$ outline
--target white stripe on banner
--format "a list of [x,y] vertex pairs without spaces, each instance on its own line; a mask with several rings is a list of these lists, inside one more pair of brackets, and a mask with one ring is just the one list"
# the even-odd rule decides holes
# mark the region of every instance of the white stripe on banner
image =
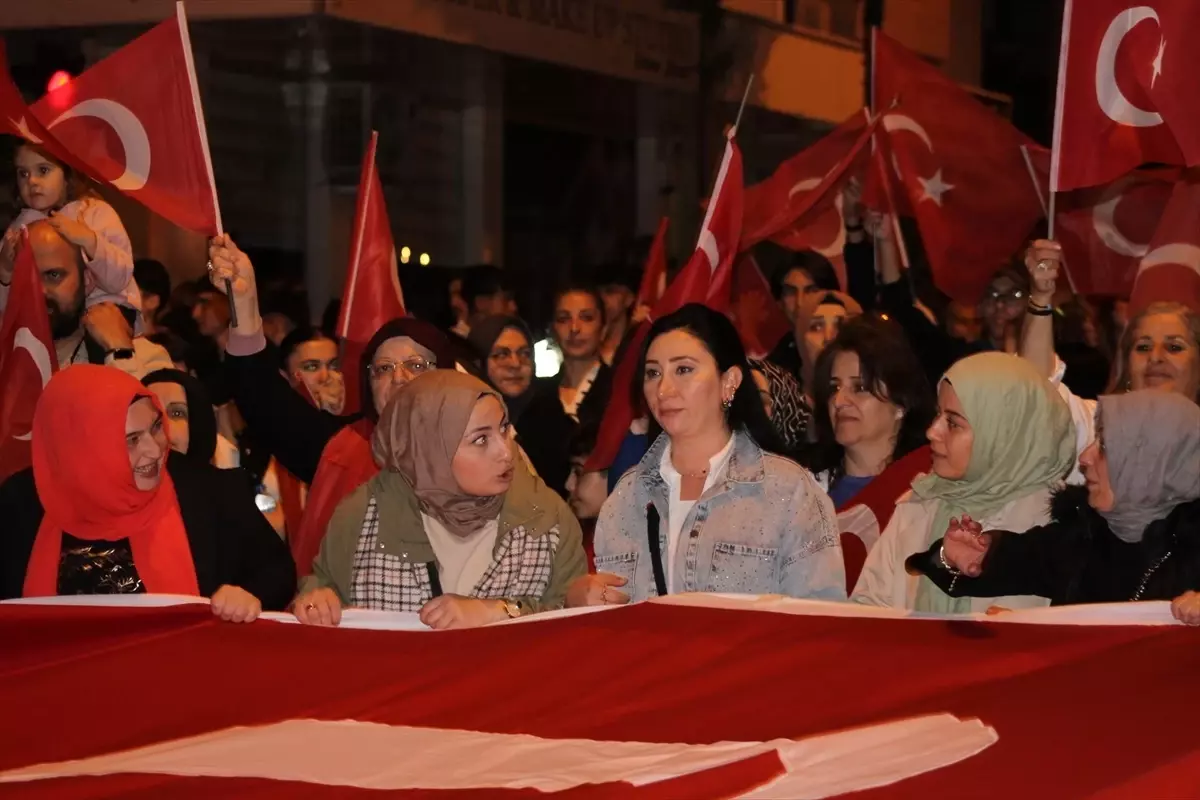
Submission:
[[258,778],[380,790],[533,789],[549,792],[595,783],[624,782],[642,786],[715,768],[776,750],[788,772],[748,796],[755,798],[823,798],[890,784],[970,758],[998,741],[996,731],[977,720],[962,721],[948,714],[937,714],[802,739],[696,745],[574,739],[551,740],[533,736],[399,726],[353,721],[290,720],[262,727],[240,727],[91,758],[0,772],[0,783],[17,783],[56,778],[136,773],[195,777]]

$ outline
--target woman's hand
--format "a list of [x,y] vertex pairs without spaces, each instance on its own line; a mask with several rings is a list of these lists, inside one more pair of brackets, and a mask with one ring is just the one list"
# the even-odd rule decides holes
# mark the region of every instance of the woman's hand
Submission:
[[1024,262],[1030,276],[1032,285],[1030,300],[1037,305],[1050,306],[1053,302],[1058,274],[1062,261],[1062,248],[1058,242],[1051,240],[1035,240],[1026,252]]
[[981,573],[983,561],[991,544],[991,536],[982,532],[982,527],[968,516],[964,515],[961,520],[952,519],[942,543],[942,556],[952,568],[970,577],[977,577]]
[[319,387],[316,399],[318,407],[322,410],[335,415],[341,415],[345,406],[346,392],[345,381],[342,373],[332,371],[329,381],[324,385]]
[[630,599],[628,594],[612,587],[624,586],[627,582],[625,578],[609,573],[598,573],[581,576],[568,587],[566,598],[566,607],[576,607],[600,605],[621,605],[629,603]]
[[302,624],[331,627],[340,624],[342,613],[342,605],[337,593],[331,588],[326,587],[316,589],[299,596],[293,603],[293,613]]
[[98,245],[97,235],[89,226],[77,220],[72,219],[59,212],[52,212],[47,221],[62,237],[71,243],[83,249],[89,258],[94,258]]
[[426,603],[418,614],[422,623],[436,630],[474,628],[509,619],[501,601],[465,597],[457,595],[447,594],[435,598]]
[[213,614],[223,620],[238,623],[245,623],[252,622],[258,618],[262,610],[261,604],[258,598],[241,588],[236,586],[226,584],[218,588],[211,598],[211,605]]
[[1194,591],[1188,591],[1171,601],[1171,610],[1174,618],[1187,625],[1196,626],[1200,625],[1200,592]]
[[243,302],[256,298],[256,290],[255,277],[252,264],[248,256],[240,250],[227,233],[213,237],[209,242],[209,260],[212,267],[209,274],[211,282],[223,294],[226,290],[225,281],[229,279],[233,292],[231,302]]

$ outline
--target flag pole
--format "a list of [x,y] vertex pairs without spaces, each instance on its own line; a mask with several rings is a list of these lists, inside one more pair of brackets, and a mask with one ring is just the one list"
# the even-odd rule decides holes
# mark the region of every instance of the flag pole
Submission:
[[[217,236],[224,233],[206,127],[199,90],[185,9],[183,0],[178,0],[176,4],[177,22],[179,29],[200,141],[212,195]],[[230,324],[234,329],[238,327],[236,306],[234,302],[231,279],[227,278],[223,281],[229,302]]]
[[735,136],[748,100],[749,93],[754,81],[754,75],[752,72],[747,81],[741,101],[733,126],[730,131],[729,136]]
[[[1052,232],[1052,222],[1054,211],[1054,194],[1050,195],[1048,203],[1037,177],[1027,145],[1022,144],[1020,147],[1032,184],[1049,223],[1048,229]],[[1077,295],[1078,293],[1064,255],[1063,262],[1063,269],[1072,293]],[[1053,239],[1052,233],[1048,231],[1048,238]]]
[[1051,153],[1051,163],[1049,185],[1049,195],[1047,211],[1048,219],[1048,238],[1054,240],[1056,196],[1059,190],[1059,176],[1061,165],[1062,134],[1069,48],[1073,0],[1066,0],[1064,7],[1060,49],[1060,58],[1056,89],[1056,101]]

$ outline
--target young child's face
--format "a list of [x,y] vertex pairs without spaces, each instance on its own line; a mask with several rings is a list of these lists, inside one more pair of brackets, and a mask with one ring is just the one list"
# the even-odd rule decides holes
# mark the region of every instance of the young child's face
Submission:
[[16,150],[15,165],[19,195],[25,206],[43,212],[59,207],[66,200],[66,179],[62,167],[30,146],[21,146]]

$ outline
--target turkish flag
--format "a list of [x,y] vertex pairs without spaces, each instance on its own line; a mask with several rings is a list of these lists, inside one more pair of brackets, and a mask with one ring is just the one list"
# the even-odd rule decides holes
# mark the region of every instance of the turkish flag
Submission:
[[667,283],[668,267],[666,252],[666,237],[669,226],[669,218],[663,217],[660,222],[650,248],[644,267],[636,302],[636,306],[645,306],[652,309],[665,293]]
[[636,416],[631,393],[642,345],[653,321],[674,312],[688,303],[701,303],[723,313],[728,313],[731,299],[733,262],[737,255],[743,217],[743,171],[741,155],[734,138],[736,129],[730,131],[695,250],[689,260],[654,307],[650,318],[640,325],[615,370],[610,402],[605,412],[594,450],[585,466],[588,471],[602,470],[611,465]]
[[197,85],[183,3],[177,3],[177,16],[163,22],[39,100],[31,110],[66,148],[90,167],[88,171],[182,228],[209,236],[222,232],[206,132]]
[[850,178],[862,175],[869,153],[867,145],[878,121],[870,121],[866,110],[851,116],[825,137],[781,164],[769,178],[746,189],[743,228],[740,247],[744,252],[765,239],[793,251],[814,250],[833,262],[843,289],[847,284],[844,263],[845,231],[842,190]]
[[744,252],[735,262],[733,275],[731,315],[750,359],[764,360],[784,336],[791,332],[792,326],[773,296],[770,285],[753,256]]
[[43,290],[31,246],[26,233],[15,260],[14,270],[6,312],[0,324],[0,409],[0,482],[31,465],[30,437],[34,412],[43,388],[57,369],[57,360]]
[[951,298],[974,306],[996,271],[1018,251],[1044,212],[1020,149],[1035,143],[932,66],[879,31],[874,32],[874,96],[881,107],[888,106],[880,120],[910,205],[916,217],[936,286]]
[[1200,314],[1200,171],[1192,170],[1190,175],[1176,183],[1148,251],[1139,264],[1130,302],[1130,314],[1136,313],[1155,302],[1180,302]]
[[343,371],[347,376],[345,413],[357,413],[363,400],[359,397],[359,371],[366,368],[363,360],[365,346],[383,324],[395,318],[406,316],[403,294],[399,281],[397,259],[383,192],[376,165],[378,132],[373,130],[363,162],[357,198],[354,228],[337,330],[342,342]]
[[1193,0],[1068,0],[1065,7],[1055,123],[1051,187],[1054,192],[1109,183],[1146,162],[1192,166],[1200,164],[1200,62],[1200,49],[1193,40],[1200,31],[1200,4]]
[[24,99],[12,79],[7,60],[4,41],[0,38],[0,134],[6,134],[22,138],[43,149],[56,159],[67,163],[86,174],[90,174],[89,168],[62,145],[41,123],[26,105]]

